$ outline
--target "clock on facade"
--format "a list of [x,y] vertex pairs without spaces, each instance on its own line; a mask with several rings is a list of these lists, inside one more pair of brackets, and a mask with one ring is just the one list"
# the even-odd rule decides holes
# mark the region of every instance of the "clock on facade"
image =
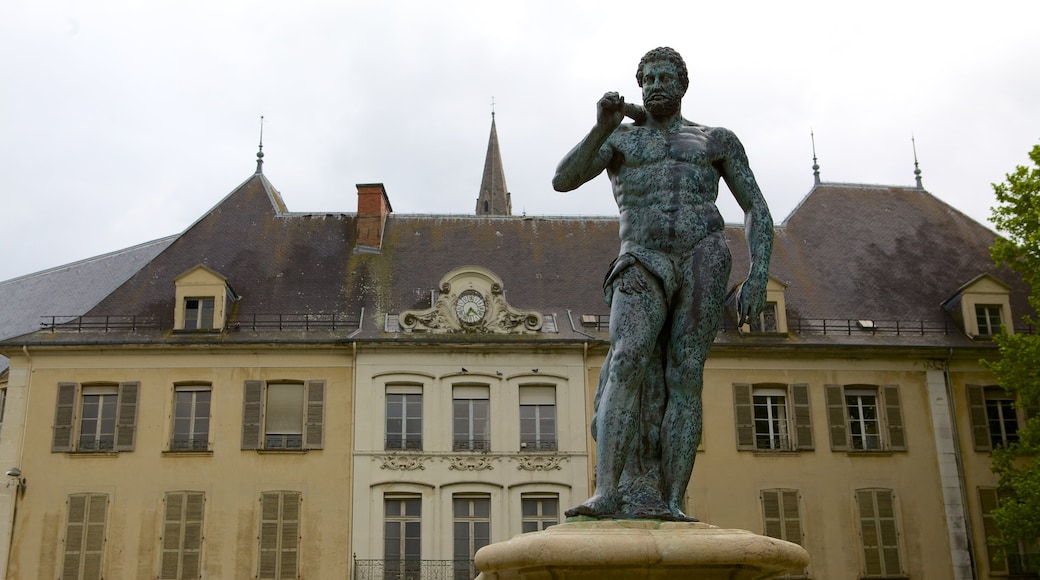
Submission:
[[466,290],[459,295],[456,302],[456,313],[459,319],[463,324],[472,325],[481,321],[485,316],[487,309],[486,303],[483,297],[479,292],[472,290]]

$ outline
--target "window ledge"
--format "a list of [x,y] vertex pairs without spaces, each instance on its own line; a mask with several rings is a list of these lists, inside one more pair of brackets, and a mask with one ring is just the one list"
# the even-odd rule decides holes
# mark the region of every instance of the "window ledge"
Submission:
[[312,449],[256,449],[255,451],[259,454],[286,455],[305,455]]
[[176,335],[218,335],[222,333],[222,329],[173,329],[172,332]]
[[781,456],[800,456],[801,451],[812,451],[810,450],[788,450],[784,449],[778,450],[758,449],[751,450],[755,456],[772,456],[776,457]]
[[210,450],[165,450],[161,452],[163,456],[212,456],[214,451]]
[[[893,451],[889,450],[846,450],[846,454],[849,456],[889,456],[893,455]],[[890,578],[896,579],[905,578],[901,576],[895,576]]]
[[121,453],[117,451],[70,451],[63,453],[68,457],[82,458],[85,457],[116,457]]

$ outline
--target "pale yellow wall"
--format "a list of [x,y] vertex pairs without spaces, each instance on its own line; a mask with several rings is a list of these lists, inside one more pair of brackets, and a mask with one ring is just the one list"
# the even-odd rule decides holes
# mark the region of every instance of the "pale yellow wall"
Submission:
[[[206,492],[204,562],[207,578],[253,578],[256,573],[259,493],[268,490],[292,490],[302,492],[300,571],[302,578],[340,577],[350,564],[350,501],[353,372],[349,349],[299,351],[282,349],[267,351],[84,351],[73,354],[33,353],[32,386],[22,469],[29,486],[19,505],[10,577],[53,578],[59,575],[66,516],[65,497],[76,492],[108,493],[110,498],[105,555],[105,578],[155,578],[158,571],[158,544],[165,491],[194,490]],[[66,381],[139,381],[141,386],[135,451],[112,454],[51,453],[50,449],[57,383]],[[241,451],[243,382],[249,380],[316,379],[326,380],[325,449],[291,453]],[[174,381],[212,382],[211,455],[163,453],[168,445]]]
[[[521,532],[520,494],[532,492],[558,493],[561,511],[589,497],[585,365],[581,345],[559,350],[485,349],[480,351],[431,347],[372,350],[362,348],[357,361],[357,421],[355,426],[354,551],[360,559],[377,559],[383,556],[383,498],[386,493],[404,492],[422,494],[422,557],[426,560],[452,560],[452,495],[470,492],[490,494],[492,541],[503,541]],[[460,383],[489,384],[491,413],[491,452],[452,452],[452,385]],[[385,385],[402,382],[423,384],[423,452],[385,452]],[[525,384],[556,385],[558,453],[519,453],[519,387]],[[536,455],[555,458],[561,469],[521,469],[519,459]],[[387,456],[421,462],[422,469],[395,469],[384,467]],[[471,470],[453,469],[452,458],[485,462],[488,467]]]

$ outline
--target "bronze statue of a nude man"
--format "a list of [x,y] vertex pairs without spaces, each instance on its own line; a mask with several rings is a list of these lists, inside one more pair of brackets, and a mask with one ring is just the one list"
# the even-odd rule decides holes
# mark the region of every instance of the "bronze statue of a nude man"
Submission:
[[[678,52],[664,46],[646,53],[635,76],[642,91],[644,107],[626,103],[618,93],[608,92],[597,103],[597,120],[591,131],[559,164],[552,184],[557,191],[571,191],[606,170],[620,211],[620,255],[611,266],[603,287],[610,307],[610,348],[602,369],[592,425],[597,451],[596,492],[588,501],[567,511],[568,516],[696,521],[681,510],[701,437],[703,369],[722,317],[731,260],[724,233],[724,221],[715,204],[721,176],[745,213],[745,225],[752,268],[737,297],[738,323],[757,316],[764,306],[769,262],[773,239],[773,220],[738,139],[730,130],[691,123],[681,116],[681,100],[688,86],[687,67]],[[621,124],[627,114],[636,122]]]

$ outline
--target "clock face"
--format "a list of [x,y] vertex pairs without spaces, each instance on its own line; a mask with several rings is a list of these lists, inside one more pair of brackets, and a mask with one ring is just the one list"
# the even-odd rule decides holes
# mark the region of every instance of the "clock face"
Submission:
[[483,319],[486,313],[486,304],[482,295],[475,291],[471,290],[467,290],[460,294],[456,303],[456,313],[459,319],[462,323],[471,325],[477,323]]

